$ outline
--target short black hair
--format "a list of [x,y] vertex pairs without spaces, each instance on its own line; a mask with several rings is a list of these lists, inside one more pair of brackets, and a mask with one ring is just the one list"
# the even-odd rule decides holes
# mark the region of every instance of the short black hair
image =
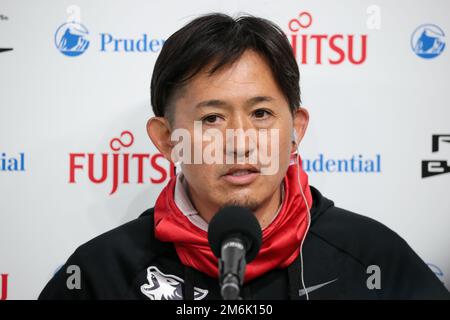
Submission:
[[299,69],[290,43],[280,27],[268,20],[248,15],[242,15],[236,18],[220,13],[213,13],[198,17],[177,31],[166,40],[154,66],[151,83],[151,103],[155,116],[164,116],[171,121],[172,117],[170,105],[176,91],[207,66],[212,65],[208,71],[210,75],[225,66],[237,61],[244,52],[249,49],[253,50],[266,59],[276,81],[288,102],[291,112],[299,108],[300,104]]

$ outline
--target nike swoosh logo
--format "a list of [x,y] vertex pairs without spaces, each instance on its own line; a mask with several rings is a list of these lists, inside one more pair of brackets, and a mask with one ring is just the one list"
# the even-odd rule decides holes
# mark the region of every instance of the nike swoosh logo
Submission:
[[318,289],[334,282],[338,280],[338,278],[335,279],[324,283],[323,283],[313,286],[309,287],[305,289],[300,289],[299,292],[299,296],[304,296],[307,292],[308,294]]
[[13,50],[13,48],[0,48],[0,52],[4,52]]

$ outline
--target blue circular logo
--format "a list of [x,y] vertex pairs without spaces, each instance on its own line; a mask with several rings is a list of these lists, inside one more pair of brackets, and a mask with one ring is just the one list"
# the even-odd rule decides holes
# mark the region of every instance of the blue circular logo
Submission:
[[67,56],[73,57],[78,56],[85,52],[89,46],[89,42],[88,37],[89,32],[85,26],[79,23],[75,22],[69,22],[61,25],[57,30],[55,34],[55,45],[60,52]]
[[445,35],[442,29],[437,26],[433,24],[424,24],[415,29],[411,37],[411,47],[415,54],[420,57],[426,59],[431,59],[436,57],[440,55],[443,51],[445,47]]

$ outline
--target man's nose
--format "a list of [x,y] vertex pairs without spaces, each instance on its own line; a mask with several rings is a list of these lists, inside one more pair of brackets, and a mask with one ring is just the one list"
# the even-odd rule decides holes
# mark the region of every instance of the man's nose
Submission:
[[233,117],[229,124],[230,124],[227,128],[228,132],[226,134],[226,146],[225,151],[227,155],[239,158],[246,158],[250,157],[252,153],[256,151],[256,130],[253,125],[251,121],[242,115],[238,115]]

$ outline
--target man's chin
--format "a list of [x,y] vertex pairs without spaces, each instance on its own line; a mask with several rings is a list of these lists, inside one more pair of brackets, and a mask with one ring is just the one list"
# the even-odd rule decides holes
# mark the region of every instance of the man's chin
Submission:
[[254,212],[259,208],[261,203],[255,199],[249,198],[251,197],[242,196],[238,196],[226,200],[223,204],[222,207],[234,205],[232,206],[238,206],[246,208],[253,212]]

